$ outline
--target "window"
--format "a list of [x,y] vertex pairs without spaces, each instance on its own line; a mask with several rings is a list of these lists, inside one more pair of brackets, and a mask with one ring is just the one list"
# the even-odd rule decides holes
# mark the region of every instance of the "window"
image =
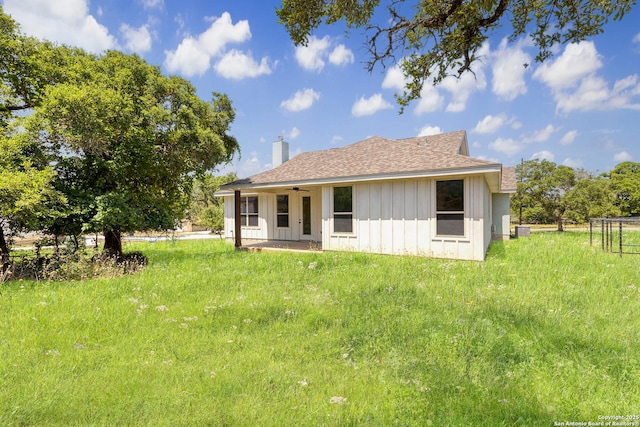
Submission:
[[288,195],[277,195],[277,227],[282,228],[289,228],[289,200]]
[[242,226],[257,227],[258,225],[258,196],[247,196],[241,198],[241,220]]
[[353,231],[353,226],[352,193],[352,189],[351,185],[346,187],[334,187],[333,192],[334,192],[333,196],[334,228],[334,232],[347,232],[349,233]]
[[464,236],[464,180],[450,180],[446,181],[436,181],[436,235]]

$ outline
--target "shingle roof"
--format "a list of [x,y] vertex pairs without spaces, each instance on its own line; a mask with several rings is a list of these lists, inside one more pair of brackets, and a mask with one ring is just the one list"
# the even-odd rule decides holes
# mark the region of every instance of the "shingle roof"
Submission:
[[501,190],[507,192],[515,192],[517,188],[516,173],[515,167],[504,167],[502,170],[502,175]]
[[499,164],[473,158],[461,153],[466,150],[466,131],[457,131],[438,135],[395,140],[375,136],[344,147],[303,153],[275,168],[236,182],[222,186],[229,188],[235,185],[270,184],[311,181],[316,180],[410,173],[485,167],[500,167]]

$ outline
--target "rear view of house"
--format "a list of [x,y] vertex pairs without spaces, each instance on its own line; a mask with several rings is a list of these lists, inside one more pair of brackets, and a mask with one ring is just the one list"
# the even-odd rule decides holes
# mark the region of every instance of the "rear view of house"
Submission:
[[225,237],[241,245],[241,239],[280,240],[291,241],[310,240],[319,242],[323,250],[356,251],[389,254],[406,254],[468,260],[483,260],[491,240],[508,238],[510,233],[509,198],[516,186],[514,169],[469,156],[466,132],[459,131],[438,135],[396,140],[374,137],[340,148],[303,153],[288,161],[288,144],[281,140],[274,143],[274,169],[224,185],[218,194],[225,199]]

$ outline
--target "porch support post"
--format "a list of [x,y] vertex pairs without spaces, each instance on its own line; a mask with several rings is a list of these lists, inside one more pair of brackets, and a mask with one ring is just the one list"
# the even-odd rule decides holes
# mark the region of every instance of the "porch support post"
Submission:
[[235,190],[234,194],[235,210],[235,216],[234,220],[235,230],[234,232],[235,236],[235,248],[237,249],[242,246],[241,237],[241,194],[240,190]]

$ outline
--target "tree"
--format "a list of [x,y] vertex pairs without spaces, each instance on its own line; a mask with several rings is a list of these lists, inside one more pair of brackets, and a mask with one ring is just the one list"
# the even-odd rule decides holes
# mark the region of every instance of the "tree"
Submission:
[[512,211],[519,212],[520,218],[527,222],[540,223],[546,223],[557,222],[559,232],[563,230],[563,216],[567,206],[564,199],[565,194],[575,185],[575,172],[572,168],[563,165],[559,166],[549,161],[536,159],[523,162],[516,167],[517,187],[516,195],[511,200]]
[[567,208],[564,215],[569,220],[574,222],[583,224],[588,222],[592,218],[596,218],[615,217],[620,215],[620,210],[616,205],[617,200],[610,180],[602,176],[598,177],[590,175],[586,175],[582,179],[578,179],[574,187],[567,191],[564,202]]
[[31,148],[18,138],[10,138],[0,134],[0,201],[0,264],[4,269],[9,261],[9,241],[13,234],[21,231],[42,229],[43,225],[49,223],[58,215],[57,205],[64,205],[65,201],[64,197],[53,188],[52,184],[55,174],[51,167],[38,164],[38,160]]
[[614,193],[617,199],[617,203],[622,215],[627,216],[640,216],[640,163],[632,162],[622,162],[615,167],[612,171],[604,175],[610,178]]
[[237,174],[233,172],[223,176],[217,176],[207,173],[197,179],[194,184],[189,211],[190,218],[197,224],[201,225],[214,232],[217,233],[224,229],[224,215],[223,204],[221,198],[215,196],[215,192],[219,190],[220,186],[238,179]]
[[60,216],[60,209],[66,204],[66,200],[53,186],[55,173],[41,147],[25,138],[19,131],[23,121],[19,116],[39,105],[46,86],[64,78],[64,64],[74,51],[64,47],[56,47],[21,34],[17,25],[8,15],[4,14],[0,5],[0,259],[3,269],[8,264],[11,238],[17,233],[24,231],[43,230]]
[[284,25],[295,45],[306,45],[311,34],[324,23],[329,24],[344,20],[348,28],[364,28],[367,34],[365,45],[369,53],[368,70],[372,71],[378,63],[384,67],[387,61],[399,64],[408,82],[404,92],[397,100],[402,107],[419,97],[424,84],[431,81],[436,85],[449,75],[460,77],[464,72],[473,72],[473,63],[479,59],[478,52],[491,33],[504,26],[511,26],[508,37],[511,42],[527,34],[538,49],[536,60],[541,62],[550,57],[555,45],[578,42],[602,32],[609,19],[620,20],[636,2],[629,0],[606,0],[597,2],[589,0],[446,0],[441,1],[417,0],[408,5],[402,0],[387,0],[384,4],[388,16],[379,14],[381,0],[283,0],[277,11],[280,23]]
[[160,71],[137,56],[112,51],[100,56],[78,55],[66,71],[67,81],[48,87],[40,103],[25,124],[26,133],[42,147],[47,147],[54,162],[57,175],[56,187],[65,195],[72,208],[54,227],[59,231],[103,232],[105,237],[104,253],[122,256],[121,234],[134,231],[173,229],[177,220],[183,218],[189,202],[193,178],[222,163],[229,162],[239,147],[236,139],[227,133],[235,117],[230,101],[226,95],[215,93],[210,103],[201,100],[190,82],[178,77],[165,77]]

